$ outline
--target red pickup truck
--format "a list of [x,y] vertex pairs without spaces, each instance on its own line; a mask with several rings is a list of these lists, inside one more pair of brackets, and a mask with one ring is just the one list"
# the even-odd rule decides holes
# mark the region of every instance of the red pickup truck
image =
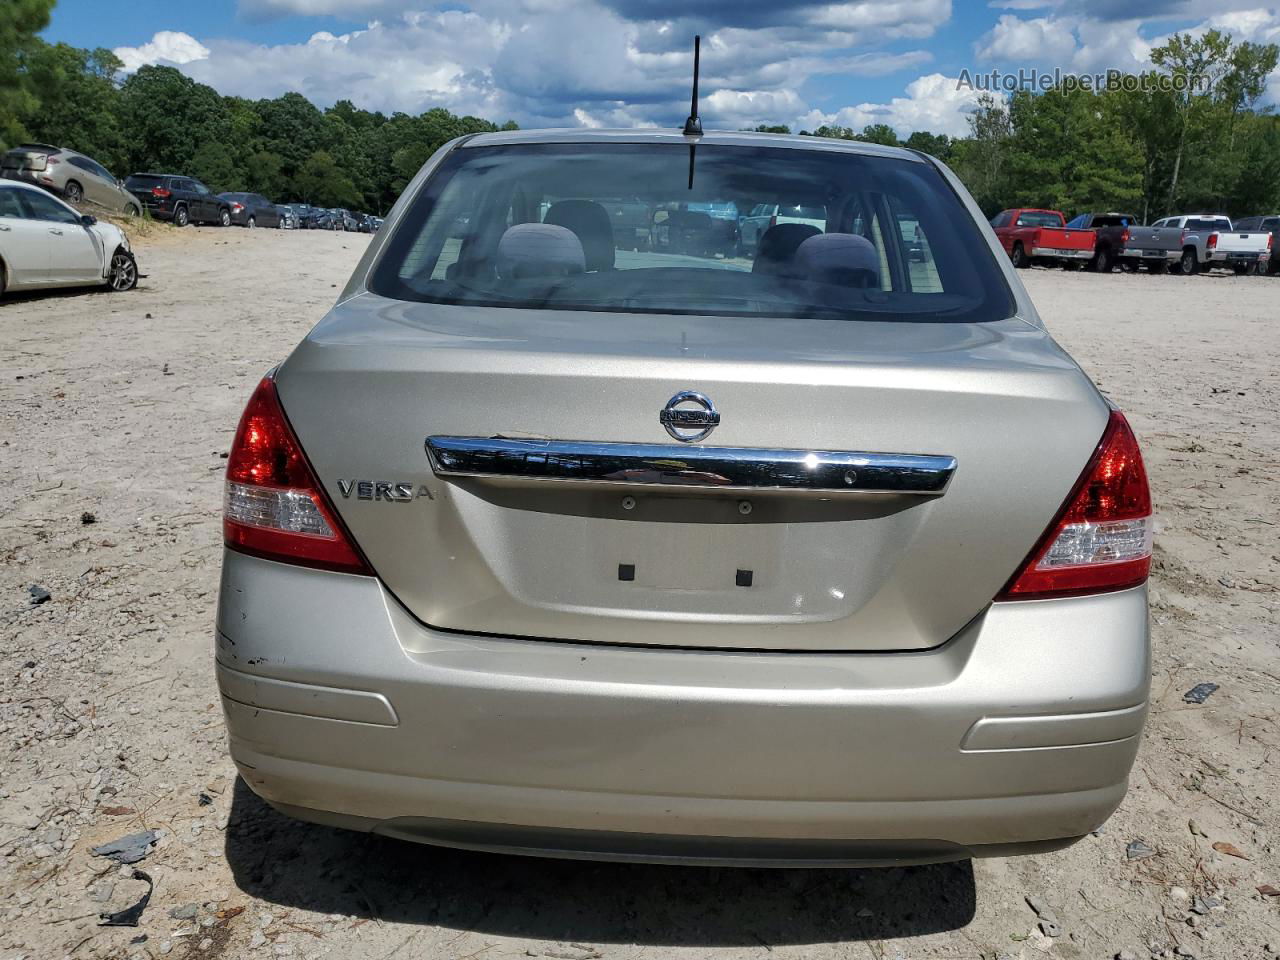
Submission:
[[1026,208],[1004,210],[990,221],[997,236],[1016,267],[1026,267],[1036,262],[1085,265],[1094,257],[1096,234],[1092,229],[1066,228],[1064,214],[1058,211]]

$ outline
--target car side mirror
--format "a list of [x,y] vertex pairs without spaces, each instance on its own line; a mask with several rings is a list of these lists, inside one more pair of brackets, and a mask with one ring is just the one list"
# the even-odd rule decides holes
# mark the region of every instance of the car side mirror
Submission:
[[91,226],[97,223],[97,217],[86,214],[79,217],[79,222],[84,226]]

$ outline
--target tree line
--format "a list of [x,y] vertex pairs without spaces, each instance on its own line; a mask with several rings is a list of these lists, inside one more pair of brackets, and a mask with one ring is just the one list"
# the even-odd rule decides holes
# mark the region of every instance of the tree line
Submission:
[[108,49],[88,50],[42,40],[36,33],[47,25],[55,0],[0,0],[0,148],[31,140],[74,149],[92,157],[120,176],[145,171],[184,173],[198,178],[217,191],[253,191],[274,200],[384,213],[428,157],[441,145],[459,135],[516,128],[436,108],[417,115],[366,111],[343,99],[323,111],[297,92],[259,101],[224,95],[168,66],[145,66],[126,76],[121,61]]
[[[1280,119],[1271,107],[1257,106],[1280,54],[1277,44],[1236,43],[1230,35],[1211,29],[1200,36],[1177,34],[1149,53],[1154,69],[1127,82],[1107,85],[1100,91],[1064,83],[1040,93],[1019,89],[1005,103],[984,92],[968,120],[968,136],[956,138],[918,131],[901,141],[892,127],[876,123],[856,132],[846,127],[822,126],[813,135],[905,146],[937,156],[950,165],[989,216],[1008,207],[1045,207],[1074,213],[1112,211],[1136,214],[1145,223],[1181,212],[1224,213],[1236,217],[1280,211]],[[760,127],[781,132],[784,127]]]
[[[1111,86],[1099,91],[1068,84],[1042,92],[1016,90],[1004,101],[982,94],[963,138],[917,130],[903,140],[889,124],[872,124],[860,131],[830,125],[800,133],[912,147],[948,162],[989,215],[1011,206],[1049,207],[1069,212],[1123,210],[1148,221],[1182,211],[1199,210],[1239,216],[1280,211],[1280,117],[1258,105],[1279,56],[1276,44],[1235,43],[1231,36],[1211,29],[1200,36],[1176,35],[1149,54],[1154,68],[1137,83]],[[435,108],[417,115],[366,111],[343,99],[323,111],[297,92],[259,101],[223,95],[168,66],[145,66],[126,77],[114,53],[46,43],[36,34],[47,25],[55,0],[5,0],[0,5],[0,147],[31,139],[85,152],[119,174],[148,170],[193,174],[217,190],[250,190],[277,200],[384,212],[432,152],[454,136],[517,127]],[[764,125],[761,131],[790,132],[787,126]]]

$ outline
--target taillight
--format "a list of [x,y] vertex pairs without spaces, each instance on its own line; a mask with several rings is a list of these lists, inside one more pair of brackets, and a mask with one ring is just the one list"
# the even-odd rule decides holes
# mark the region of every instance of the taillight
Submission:
[[1121,245],[1127,245],[1130,241],[1130,233],[1127,227],[1122,231],[1120,239]]
[[1211,233],[1208,238],[1206,244],[1206,250],[1212,250],[1216,248],[1218,241],[1218,233]]
[[281,407],[273,378],[269,375],[260,382],[242,415],[229,456],[224,505],[224,541],[229,548],[274,560],[344,572],[371,574],[371,569],[355,547],[322,490]]
[[1267,239],[1267,250],[1269,251],[1273,249],[1274,234],[1268,234]]
[[1060,512],[1022,566],[998,596],[996,600],[1025,600],[1108,592],[1140,585],[1148,578],[1152,551],[1152,510],[1147,478],[1137,440],[1122,413],[1114,411],[1094,454]]
[[1180,236],[1180,244],[1185,245],[1187,233],[1187,229],[1182,229]]
[[160,186],[156,186],[151,189],[152,196],[158,199],[163,199],[171,196],[171,191],[168,189]]
[[233,212],[241,212],[244,208],[243,204],[234,201],[231,205]]
[[770,217],[769,223],[769,227],[773,227],[777,225],[777,216],[775,215]]

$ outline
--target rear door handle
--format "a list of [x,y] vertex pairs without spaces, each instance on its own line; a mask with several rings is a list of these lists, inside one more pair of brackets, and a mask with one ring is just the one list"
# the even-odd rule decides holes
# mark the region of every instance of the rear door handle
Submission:
[[49,228],[49,233],[57,235],[62,235],[63,233],[62,229],[53,228]]
[[4,225],[0,224],[0,232],[7,232],[11,231],[11,227]]

